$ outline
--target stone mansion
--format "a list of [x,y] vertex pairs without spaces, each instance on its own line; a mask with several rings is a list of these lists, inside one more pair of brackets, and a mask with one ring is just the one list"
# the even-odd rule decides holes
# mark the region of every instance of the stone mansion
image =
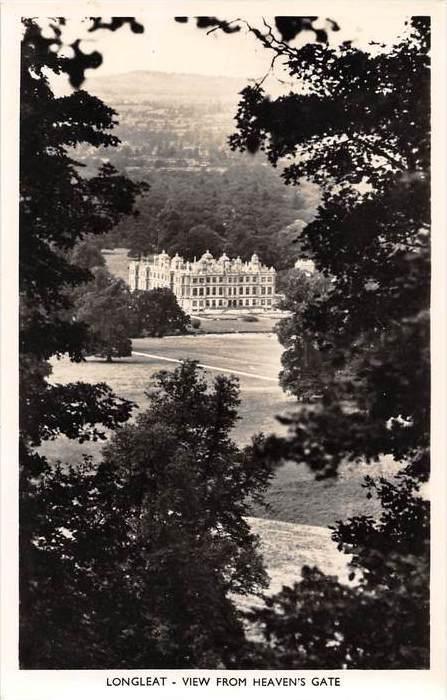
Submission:
[[243,262],[240,257],[230,259],[225,253],[216,260],[208,251],[198,260],[186,261],[178,255],[171,257],[164,252],[150,257],[132,260],[129,265],[129,289],[149,290],[166,286],[172,290],[183,310],[188,313],[224,310],[229,308],[233,308],[262,311],[273,309],[276,297],[275,291],[276,273],[274,268],[263,265],[255,253],[248,262]]

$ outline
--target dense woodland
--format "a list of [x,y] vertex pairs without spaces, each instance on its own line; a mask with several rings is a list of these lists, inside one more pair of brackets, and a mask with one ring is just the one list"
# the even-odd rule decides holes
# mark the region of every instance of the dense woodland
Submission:
[[139,216],[126,218],[104,238],[104,245],[129,247],[131,255],[166,251],[171,254],[179,253],[189,259],[201,256],[206,249],[218,256],[224,251],[229,255],[248,259],[255,250],[264,263],[282,269],[292,266],[300,251],[299,242],[295,243],[305,224],[315,215],[318,190],[309,186],[298,192],[286,187],[277,174],[257,161],[253,164],[242,162],[237,166],[231,166],[224,172],[185,173],[180,171],[158,172],[149,174],[150,191],[137,202]]

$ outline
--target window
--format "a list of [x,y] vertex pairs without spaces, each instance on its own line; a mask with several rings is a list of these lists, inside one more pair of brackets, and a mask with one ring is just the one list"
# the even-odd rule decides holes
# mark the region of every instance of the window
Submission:
[[239,277],[239,283],[242,283],[244,281],[243,277]]
[[215,283],[216,281],[216,277],[212,277],[211,280],[212,283]]
[[218,290],[219,295],[223,295],[223,287],[219,287]]
[[219,299],[218,304],[220,306],[224,305],[223,304],[223,300]]
[[265,295],[266,291],[266,290],[265,286],[262,286],[261,289],[261,295]]
[[203,288],[199,288],[199,296],[203,296],[204,294],[204,290]]
[[267,294],[271,295],[272,293],[272,287],[268,287],[267,290]]
[[209,295],[210,289],[211,288],[207,287],[206,288],[205,294],[208,295]]
[[251,288],[247,287],[245,289],[245,294],[248,295],[250,294],[250,289]]
[[231,286],[228,290],[228,293],[230,297],[232,294],[232,289]]
[[194,306],[192,307],[197,307],[197,300],[193,300],[192,305]]
[[192,292],[193,296],[197,296],[197,288],[193,288]]
[[265,277],[261,277],[261,282],[265,282]]
[[219,282],[223,282],[223,278],[224,279],[221,275],[218,279]]
[[209,283],[210,281],[210,277],[206,277],[206,283]]
[[207,299],[205,302],[206,307],[209,307],[210,303],[211,302]]
[[192,280],[193,283],[197,283],[197,277],[193,277]]
[[258,288],[254,287],[252,289],[252,294],[255,295],[257,294],[257,289]]
[[214,298],[212,301],[212,306],[215,307],[216,305],[216,301]]
[[242,295],[243,293],[243,287],[240,287],[239,290],[239,294]]
[[204,278],[202,277],[199,278],[199,283],[203,284],[204,280]]
[[242,306],[243,305],[243,301],[241,298],[239,301],[239,306]]
[[216,294],[216,289],[214,286],[212,289],[212,295],[215,296]]
[[251,301],[249,299],[245,299],[245,304],[246,306],[249,305],[249,301]]

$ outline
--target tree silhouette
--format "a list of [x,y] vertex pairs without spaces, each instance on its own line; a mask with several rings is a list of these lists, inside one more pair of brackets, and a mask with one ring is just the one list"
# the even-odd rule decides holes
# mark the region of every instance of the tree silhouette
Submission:
[[[286,439],[271,437],[265,444],[264,459],[286,458],[305,463],[321,478],[335,477],[342,461],[375,463],[388,453],[403,468],[395,481],[367,479],[365,486],[369,498],[376,491],[384,511],[378,523],[362,516],[338,525],[333,535],[340,548],[353,553],[354,588],[347,588],[317,572],[306,571],[302,582],[267,601],[267,609],[254,614],[277,655],[272,663],[281,667],[424,668],[428,666],[428,505],[418,493],[429,472],[429,323],[430,255],[428,234],[430,223],[429,176],[430,100],[429,19],[414,16],[404,36],[388,51],[371,53],[343,45],[335,49],[315,42],[298,49],[275,42],[267,48],[286,59],[290,75],[300,80],[305,89],[271,100],[260,85],[244,89],[237,116],[238,130],[230,139],[233,149],[263,150],[273,166],[282,166],[285,182],[299,184],[301,178],[310,177],[323,188],[323,199],[315,219],[304,229],[300,243],[328,281],[325,291],[302,300],[300,289],[290,290],[288,305],[294,314],[280,329],[286,349],[283,382],[296,394],[305,365],[303,338],[309,339],[320,352],[326,376],[319,399],[283,420],[290,428]],[[379,617],[385,628],[376,630]]]
[[144,184],[131,182],[109,166],[104,166],[92,178],[82,178],[76,163],[69,154],[69,149],[80,143],[87,143],[94,147],[116,145],[119,140],[109,132],[115,125],[115,114],[98,99],[82,91],[56,99],[49,86],[47,71],[63,72],[65,64],[43,39],[40,28],[31,20],[25,20],[21,60],[20,204],[20,569],[20,594],[21,612],[20,653],[21,663],[26,665],[41,641],[41,631],[32,616],[36,601],[49,612],[54,604],[54,590],[48,598],[47,580],[57,573],[57,565],[52,572],[42,569],[36,529],[49,515],[46,502],[39,494],[38,483],[52,473],[53,467],[36,451],[41,442],[62,435],[82,441],[104,439],[106,432],[128,419],[133,404],[116,397],[107,385],[78,382],[66,385],[52,384],[47,380],[52,368],[48,362],[52,356],[67,353],[72,360],[80,361],[88,338],[88,329],[85,323],[73,319],[72,288],[91,279],[89,271],[70,262],[70,251],[85,237],[110,231],[122,216],[133,211],[136,196],[145,189]]
[[39,634],[22,638],[23,664],[29,668],[238,668],[253,651],[245,636],[242,617],[230,595],[260,592],[267,580],[254,536],[244,518],[247,513],[246,497],[264,492],[271,474],[252,462],[250,451],[240,451],[228,435],[237,419],[238,388],[236,379],[218,376],[209,384],[194,362],[186,362],[172,372],[159,372],[149,392],[150,405],[134,422],[117,431],[104,450],[101,464],[56,468],[35,484],[33,522],[35,558],[34,575],[40,586],[30,596],[29,623]]

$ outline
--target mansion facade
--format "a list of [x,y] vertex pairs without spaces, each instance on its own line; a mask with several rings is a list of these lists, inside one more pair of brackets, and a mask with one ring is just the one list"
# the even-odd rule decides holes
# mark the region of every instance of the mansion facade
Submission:
[[216,260],[208,251],[198,260],[186,261],[178,255],[171,258],[166,252],[146,258],[131,261],[129,265],[129,285],[131,290],[149,290],[162,287],[170,288],[175,295],[180,306],[188,313],[225,310],[231,308],[262,311],[274,308],[275,298],[276,272],[274,268],[263,265],[256,254],[252,255],[250,261],[243,262],[240,257],[230,259],[225,253]]

